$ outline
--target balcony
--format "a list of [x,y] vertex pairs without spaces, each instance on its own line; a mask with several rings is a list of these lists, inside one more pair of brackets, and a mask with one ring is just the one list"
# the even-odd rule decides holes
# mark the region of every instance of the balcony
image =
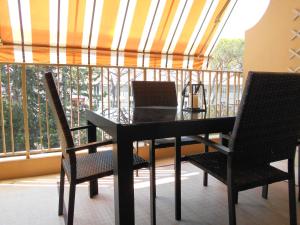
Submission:
[[[43,79],[45,72],[52,72],[70,128],[85,125],[87,121],[85,111],[91,109],[105,114],[115,110],[134,107],[131,81],[174,81],[176,88],[178,105],[187,104],[181,95],[184,87],[189,81],[194,84],[200,83],[204,85],[208,115],[221,115],[226,116],[236,114],[239,108],[245,82],[249,71],[300,72],[299,36],[300,4],[295,0],[288,0],[282,3],[271,0],[258,3],[266,11],[245,34],[245,47],[241,66],[232,68],[212,66],[213,52],[232,15],[242,0],[208,0],[204,1],[176,0],[133,0],[89,1],[57,0],[49,1],[29,0],[25,1],[3,0],[0,9],[0,172],[0,225],[31,224],[64,224],[64,219],[57,216],[59,172],[62,152],[54,117],[46,96]],[[208,188],[202,185],[203,172],[186,162],[181,163],[182,199],[182,221],[174,219],[174,188],[176,184],[174,168],[174,146],[157,152],[156,157],[158,166],[156,179],[157,191],[157,224],[213,224],[222,225],[228,224],[227,188],[216,179],[209,176]],[[239,202],[236,206],[237,222],[242,225],[265,224],[289,224],[289,211],[288,187],[286,182],[271,184],[268,200],[261,198],[261,187],[240,194]],[[123,194],[115,184],[119,176],[109,176],[98,180],[99,195],[92,199],[88,198],[89,186],[87,182],[77,186],[74,224],[123,224],[116,220],[118,211],[123,209],[117,200]],[[138,176],[134,176],[134,196],[129,192],[136,206],[128,209],[130,215],[135,214],[135,224],[150,224],[149,170],[141,169]],[[182,155],[204,152],[205,148],[203,144],[182,147]],[[76,145],[88,142],[87,132],[77,130],[73,135]],[[140,155],[149,161],[149,143],[139,139]],[[97,140],[103,140],[111,136],[99,129],[97,133]],[[273,164],[278,168],[287,169],[286,160]],[[211,139],[218,140],[219,136],[215,133],[210,135]],[[119,113],[119,117],[125,119],[126,115]],[[296,177],[299,164],[296,159]],[[240,14],[239,24],[244,21]],[[300,212],[298,202],[296,212]],[[98,151],[106,150],[100,147]]]

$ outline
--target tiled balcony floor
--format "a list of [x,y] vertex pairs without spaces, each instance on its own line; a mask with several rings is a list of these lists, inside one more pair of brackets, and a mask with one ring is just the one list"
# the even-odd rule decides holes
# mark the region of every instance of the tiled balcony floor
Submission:
[[[209,176],[209,187],[202,187],[202,171],[188,163],[182,163],[182,221],[178,222],[174,218],[174,175],[173,166],[166,166],[157,168],[157,225],[175,225],[179,224],[192,225],[228,225],[226,186]],[[57,188],[58,175],[52,175],[50,176],[36,177],[11,181],[6,181],[0,182],[0,225],[64,225],[63,217],[57,216],[58,195]],[[288,186],[286,182],[280,182],[270,186],[269,196],[269,200],[265,200],[260,197],[261,189],[258,188],[240,193],[237,208],[237,221],[239,225],[262,225],[266,224],[279,225],[289,224],[288,209]],[[99,224],[107,225],[114,224],[113,191],[113,177],[108,177],[99,180],[99,188],[100,194],[93,199],[89,199],[88,194],[88,187],[86,183],[77,186],[75,206],[75,225],[88,225]],[[148,170],[140,170],[140,176],[135,178],[135,188],[136,224],[144,225],[150,224],[149,211],[149,175]],[[300,213],[300,205],[297,201],[298,216]],[[299,215],[298,217],[298,223],[300,223]]]

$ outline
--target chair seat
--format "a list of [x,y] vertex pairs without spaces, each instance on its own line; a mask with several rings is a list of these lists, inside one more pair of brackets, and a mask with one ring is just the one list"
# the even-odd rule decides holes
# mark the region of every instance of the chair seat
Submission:
[[[250,169],[241,169],[234,171],[234,175],[233,180],[235,186],[240,190],[244,190],[255,187],[263,185],[267,183],[271,183],[280,181],[288,179],[288,173],[280,170],[272,166],[268,165],[268,166],[253,167]],[[227,184],[227,157],[223,154],[219,152],[211,152],[189,156],[186,157],[186,160],[190,162],[194,165],[204,170],[222,182]]]
[[[173,147],[175,144],[175,138],[166,138],[162,139],[156,139],[155,142],[155,148],[162,148]],[[199,144],[199,141],[197,141],[191,137],[189,136],[185,136],[181,137],[181,145],[188,145],[195,144]]]
[[[79,155],[77,157],[77,175],[76,179],[77,183],[79,183],[92,178],[100,178],[106,176],[113,175],[113,160],[112,151],[110,150],[108,151],[103,151],[89,154]],[[134,154],[133,157],[133,165],[134,169],[138,169],[148,167],[148,162],[142,158]],[[69,180],[71,178],[70,167],[70,163],[68,159],[64,159],[63,164],[66,174]]]

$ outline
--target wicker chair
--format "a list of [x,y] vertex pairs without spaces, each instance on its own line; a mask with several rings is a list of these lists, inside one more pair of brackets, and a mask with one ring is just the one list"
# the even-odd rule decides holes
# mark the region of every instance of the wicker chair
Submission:
[[[143,81],[132,81],[132,91],[134,102],[134,108],[145,107],[162,107],[177,108],[177,96],[176,92],[175,83],[173,82]],[[165,138],[163,139],[158,139],[149,141],[150,152],[150,170],[152,174],[151,179],[152,184],[155,189],[155,149],[161,149],[171,147],[173,147],[175,143],[175,138]],[[191,137],[185,136],[181,138],[181,144],[184,145],[197,144],[200,143]],[[138,155],[138,142],[136,148]],[[156,191],[154,189],[154,197]]]
[[[112,144],[111,140],[100,142],[94,142],[77,146],[75,146],[71,132],[73,130],[88,128],[90,126],[86,126],[70,129],[61,103],[59,97],[52,74],[46,72],[44,82],[49,104],[51,108],[56,122],[57,130],[60,139],[62,151],[59,196],[59,205],[58,214],[63,216],[63,211],[65,211],[64,196],[64,189],[65,173],[70,183],[69,198],[67,217],[65,215],[65,221],[67,225],[73,225],[75,195],[76,185],[83,182],[89,181],[96,182],[98,178],[108,176],[113,174],[112,150],[97,152],[95,147]],[[148,167],[148,163],[144,160],[136,155],[134,155],[133,163],[134,165],[134,169],[139,169],[144,167]],[[81,153],[76,155],[79,151],[89,149],[89,154]],[[96,192],[90,193],[90,197],[98,193],[98,189]]]
[[[299,184],[300,180],[300,141],[298,138],[298,147],[297,145],[298,153],[298,200],[300,203],[300,182]],[[266,199],[268,198],[268,185],[265,185],[262,190],[262,197]]]
[[[288,179],[289,193],[289,200],[290,222],[291,225],[297,224],[296,214],[295,183],[294,165],[295,151],[297,144],[297,135],[300,128],[300,104],[299,100],[300,92],[300,74],[255,72],[250,72],[246,83],[245,88],[238,113],[229,143],[229,147],[198,137],[201,141],[217,150],[216,152],[205,153],[186,157],[187,160],[196,166],[204,170],[222,182],[227,185],[228,194],[229,224],[236,225],[235,204],[235,194],[241,191]],[[270,165],[271,162],[288,159],[288,172],[282,171]]]

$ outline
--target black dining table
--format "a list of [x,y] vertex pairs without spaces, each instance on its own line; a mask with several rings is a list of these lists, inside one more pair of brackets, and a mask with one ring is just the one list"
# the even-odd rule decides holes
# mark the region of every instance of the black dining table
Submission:
[[[100,111],[86,110],[86,118],[89,126],[88,133],[88,142],[96,141],[96,128],[98,127],[112,137],[114,142],[113,147],[114,188],[115,225],[135,225],[134,212],[133,161],[133,142],[135,141],[159,139],[163,138],[174,137],[175,143],[175,220],[181,220],[181,184],[180,180],[181,174],[181,146],[180,141],[182,136],[189,136],[213,133],[229,133],[233,128],[235,119],[235,115],[226,115],[219,113],[210,113],[202,112],[194,113],[170,107],[143,107],[139,108],[119,108]],[[91,192],[98,193],[97,180],[90,183]]]

